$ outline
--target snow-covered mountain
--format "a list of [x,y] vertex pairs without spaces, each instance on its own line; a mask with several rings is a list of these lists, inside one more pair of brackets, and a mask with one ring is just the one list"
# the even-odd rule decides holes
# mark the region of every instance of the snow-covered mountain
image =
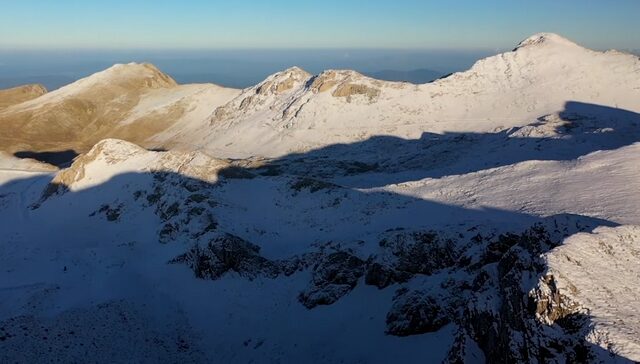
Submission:
[[469,70],[423,85],[377,81],[351,71],[326,71],[314,77],[296,67],[273,75],[260,84],[244,91],[231,102],[216,109],[208,123],[183,141],[187,144],[196,144],[219,155],[242,157],[257,155],[278,156],[338,143],[347,143],[379,135],[389,135],[412,139],[419,138],[423,132],[490,132],[528,124],[540,117],[562,111],[568,101],[610,106],[638,112],[640,61],[639,57],[613,51],[601,53],[588,50],[554,34],[538,34],[520,43],[513,52],[502,54],[479,61]]
[[[640,59],[624,53],[590,51],[554,34],[540,34],[521,42],[514,51],[479,61],[470,70],[424,85],[377,81],[352,71],[327,71],[314,76],[296,67],[271,76],[257,86],[243,90],[230,90],[211,85],[177,85],[150,65],[120,65],[62,89],[0,110],[0,127],[15,130],[18,146],[26,135],[41,139],[29,146],[34,154],[62,147],[82,152],[69,167],[58,171],[0,153],[0,362],[40,362],[51,357],[62,362],[295,362],[350,363],[425,362],[622,363],[639,361],[640,299],[640,193]],[[94,116],[67,118],[53,113],[52,125],[74,122],[79,140],[16,127],[11,115],[21,115],[26,125],[43,125],[45,112],[71,107]],[[88,147],[94,138],[110,137]]]

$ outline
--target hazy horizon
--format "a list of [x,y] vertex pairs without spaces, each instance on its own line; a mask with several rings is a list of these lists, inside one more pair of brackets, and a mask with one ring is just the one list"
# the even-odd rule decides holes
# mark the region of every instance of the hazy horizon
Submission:
[[41,83],[52,90],[118,63],[151,62],[181,83],[215,83],[225,86],[241,88],[256,84],[269,75],[292,66],[299,66],[314,74],[327,69],[350,69],[384,78],[421,83],[433,77],[467,69],[479,59],[511,49],[525,38],[540,32],[554,32],[594,50],[614,49],[635,52],[640,48],[640,32],[628,31],[638,26],[636,16],[640,11],[640,1],[616,0],[608,2],[569,0],[560,2],[551,0],[515,2],[506,0],[441,2],[419,0],[325,1],[320,4],[290,0],[227,2],[196,0],[177,2],[168,1],[116,0],[108,2],[25,0],[3,4],[0,16],[0,34],[12,34],[0,39],[0,89],[27,83]]
[[[63,52],[59,51],[0,51],[0,89],[31,83],[40,83],[52,90],[107,68],[116,63],[151,62],[180,83],[214,83],[229,87],[242,88],[251,86],[261,81],[269,75],[293,66],[298,66],[312,73],[319,73],[328,69],[352,69],[362,73],[383,78],[420,83],[450,73],[466,69],[479,59],[495,53],[495,50],[385,50],[363,49],[330,49],[296,50],[287,49],[257,50],[214,50],[184,51],[174,50],[138,51],[91,51],[79,50]],[[408,75],[403,79],[394,73],[421,71],[417,76]],[[427,77],[423,71],[431,71],[432,77]]]

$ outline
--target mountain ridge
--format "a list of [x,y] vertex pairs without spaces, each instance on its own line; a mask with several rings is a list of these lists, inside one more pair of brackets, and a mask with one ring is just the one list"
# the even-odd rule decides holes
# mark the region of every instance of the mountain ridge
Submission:
[[[12,107],[0,123],[9,124],[8,130],[18,133],[9,140],[22,142],[22,149],[29,147],[37,152],[55,147],[51,142],[33,146],[42,137],[36,134],[44,120],[38,120],[48,107],[67,109],[58,111],[65,120],[71,117],[82,121],[73,128],[95,136],[85,141],[76,141],[79,137],[66,121],[59,121],[58,130],[66,130],[70,135],[54,134],[63,141],[57,148],[85,151],[101,138],[110,137],[124,138],[151,148],[197,148],[230,157],[245,157],[250,155],[275,156],[322,146],[325,142],[346,142],[381,133],[410,138],[418,137],[421,130],[448,131],[479,129],[483,131],[527,124],[533,119],[558,110],[570,98],[601,104],[613,104],[632,111],[639,77],[625,77],[623,73],[640,74],[640,62],[636,57],[619,53],[590,51],[556,34],[540,33],[523,40],[513,51],[479,60],[471,68],[425,84],[415,85],[373,79],[351,70],[328,70],[314,76],[297,67],[273,74],[257,85],[243,90],[209,87],[211,91],[203,92],[204,86],[179,85],[151,64],[117,65],[39,98]],[[174,89],[194,90],[187,103],[201,110],[192,116],[180,102],[181,97],[175,97],[174,105],[158,109],[154,101],[140,105],[142,94]],[[246,138],[256,139],[256,135],[245,135],[247,128],[253,129],[256,124],[264,124],[259,140],[265,141],[250,148],[235,148],[233,143],[252,144]],[[76,115],[77,102],[67,100],[77,94],[81,105],[80,110],[96,108],[105,110],[103,115]],[[589,93],[585,84],[594,78],[609,85],[599,87],[605,92]],[[363,124],[361,115],[373,109],[380,111],[367,118],[370,122]],[[398,115],[398,121],[388,122],[386,115]],[[562,91],[549,94],[546,84]],[[95,86],[103,101],[90,91]],[[21,125],[13,125],[7,120],[22,120]],[[131,118],[136,115],[141,118],[138,126]],[[126,105],[118,98],[126,93]],[[124,126],[112,119],[125,119]],[[608,76],[611,68],[617,78]],[[328,140],[325,133],[337,135]],[[586,68],[593,74],[585,78]],[[175,124],[174,119],[189,120]],[[64,106],[48,106],[53,102]],[[31,132],[22,133],[30,125]]]

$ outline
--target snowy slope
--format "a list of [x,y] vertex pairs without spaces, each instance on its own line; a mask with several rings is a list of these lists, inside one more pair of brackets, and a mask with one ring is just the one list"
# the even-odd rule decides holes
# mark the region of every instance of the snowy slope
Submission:
[[31,159],[22,159],[0,152],[0,171],[6,172],[11,171],[54,171],[58,169],[48,164],[42,163],[36,161]]
[[[450,203],[471,208],[480,207],[487,207],[521,211],[541,216],[547,216],[565,212],[605,219],[623,224],[640,224],[640,212],[637,208],[640,204],[640,176],[638,166],[640,158],[640,142],[612,151],[600,151],[569,161],[527,161],[516,164],[463,175],[409,182],[391,186],[386,189],[396,193]],[[508,188],[496,188],[496,186],[508,186]]]
[[588,336],[588,341],[635,361],[640,360],[640,306],[640,290],[637,284],[640,274],[640,227],[630,225],[616,228],[599,228],[591,234],[579,234],[567,239],[563,245],[545,255],[549,268],[547,274],[555,277],[558,288],[592,318],[593,326]]
[[243,157],[254,155],[276,156],[335,143],[353,142],[375,135],[389,135],[416,139],[426,130],[433,132],[489,132],[528,124],[539,117],[561,111],[568,101],[609,106],[638,112],[640,60],[637,56],[611,51],[602,53],[589,50],[557,35],[544,33],[527,38],[513,51],[478,61],[471,69],[425,85],[415,85],[374,80],[352,71],[327,71],[314,77],[296,68],[273,75],[257,86],[246,90],[235,100],[215,111],[208,123],[186,140],[222,156]]

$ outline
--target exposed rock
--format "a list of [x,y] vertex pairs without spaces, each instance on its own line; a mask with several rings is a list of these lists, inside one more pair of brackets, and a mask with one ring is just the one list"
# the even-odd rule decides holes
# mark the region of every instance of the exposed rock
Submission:
[[551,325],[557,321],[576,313],[580,311],[580,305],[567,296],[561,293],[557,286],[553,275],[548,274],[540,278],[539,283],[535,289],[530,292],[529,296],[534,301],[536,306],[535,310],[536,316],[539,320],[549,325]]
[[468,334],[464,328],[459,328],[459,329],[455,336],[454,341],[449,352],[448,351],[447,357],[443,360],[443,364],[457,364],[478,363],[482,363],[486,362],[485,358],[477,344]]
[[403,276],[419,274],[429,275],[438,270],[455,265],[459,253],[455,243],[452,239],[442,237],[435,232],[431,231],[425,232],[408,232],[395,233],[381,240],[379,244],[386,254],[378,259],[390,262],[394,269],[400,273],[399,276]]
[[402,289],[396,294],[393,305],[387,315],[386,322],[387,326],[386,333],[391,335],[400,336],[407,336],[427,333],[437,331],[450,322],[445,308],[442,302],[422,291],[411,291],[406,289]]
[[[254,112],[266,106],[268,101],[273,102],[275,97],[285,95],[298,87],[303,87],[309,79],[311,75],[298,67],[292,67],[269,77],[259,84],[246,90],[236,98],[230,102],[217,108],[214,112],[211,121],[212,125],[231,118],[237,117],[241,114]],[[270,108],[277,107],[272,104]]]
[[350,83],[346,83],[337,87],[332,94],[335,97],[346,97],[347,102],[351,102],[354,96],[360,95],[368,98],[369,102],[375,101],[380,94],[380,90],[366,85],[360,84]]
[[186,253],[174,259],[172,262],[187,264],[194,272],[197,278],[214,280],[218,279],[228,272],[235,272],[248,279],[252,280],[260,276],[275,278],[280,272],[278,265],[271,261],[259,255],[260,249],[258,246],[246,241],[239,237],[230,234],[226,234],[209,242],[205,247],[195,246]]
[[377,287],[381,289],[385,288],[392,284],[400,282],[405,282],[410,278],[410,274],[407,274],[402,272],[398,272],[392,267],[375,262],[373,262],[367,266],[365,278],[365,283],[368,285],[372,285]]
[[342,98],[346,98],[347,102],[352,102],[354,96],[364,96],[369,102],[373,102],[379,97],[381,90],[375,87],[380,86],[378,81],[369,79],[359,73],[352,71],[341,71],[332,70],[324,72],[313,78],[308,87],[313,93],[322,93],[333,89],[332,96]]
[[327,182],[320,180],[309,178],[298,178],[291,183],[290,186],[294,191],[299,192],[305,189],[312,193],[327,189],[333,189],[339,187],[332,183]]
[[121,215],[125,205],[121,203],[114,207],[107,204],[101,206],[100,209],[90,214],[90,216],[95,216],[98,214],[104,214],[108,221],[113,222],[118,221]]
[[[479,295],[472,293],[470,304],[467,305],[461,318],[461,324],[482,350],[488,362],[584,362],[591,355],[584,341],[584,327],[580,327],[581,320],[575,316],[577,306],[558,291],[553,276],[544,275],[545,266],[540,255],[558,245],[558,241],[552,240],[546,229],[539,225],[519,234],[505,234],[489,244],[486,264],[491,267],[498,260],[495,278],[490,277],[491,270],[484,269],[476,277],[474,281],[483,280],[482,284],[472,285],[481,287],[487,297],[495,295],[492,301],[483,301],[478,299]],[[536,287],[527,287],[535,284],[537,277],[541,277]],[[499,252],[508,250],[498,259]],[[569,323],[576,323],[578,327],[573,326]]]
[[344,251],[339,251],[322,257],[320,261],[313,269],[312,276],[312,280],[309,287],[298,296],[299,300],[306,307],[310,309],[320,305],[330,305],[351,291],[356,286],[358,281],[364,273],[364,268],[365,262],[356,256]]

